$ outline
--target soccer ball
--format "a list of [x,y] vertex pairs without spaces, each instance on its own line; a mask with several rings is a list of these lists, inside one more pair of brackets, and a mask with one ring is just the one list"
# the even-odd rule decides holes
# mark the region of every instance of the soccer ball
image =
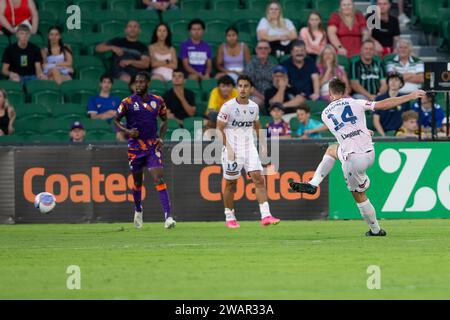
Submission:
[[55,196],[53,194],[46,192],[42,192],[37,195],[36,195],[34,203],[35,208],[39,209],[40,213],[46,214],[50,213],[54,208],[56,204]]

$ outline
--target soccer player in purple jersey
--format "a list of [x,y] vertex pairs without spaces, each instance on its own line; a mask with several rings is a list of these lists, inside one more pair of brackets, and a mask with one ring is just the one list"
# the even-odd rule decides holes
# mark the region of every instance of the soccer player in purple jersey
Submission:
[[[135,78],[135,94],[123,99],[118,109],[117,115],[114,119],[115,125],[129,136],[128,145],[128,159],[134,182],[133,195],[135,206],[135,210],[134,223],[136,228],[142,228],[143,222],[143,209],[141,204],[144,167],[148,168],[159,196],[165,215],[165,229],[174,228],[176,224],[175,220],[171,217],[171,207],[167,187],[163,179],[163,164],[162,160],[163,146],[163,140],[159,137],[164,137],[167,127],[167,109],[163,99],[161,97],[148,93],[150,78],[149,74],[145,72],[138,72]],[[158,126],[157,121],[159,116],[162,121],[158,135],[157,130]],[[126,117],[126,127],[120,122],[123,117]]]

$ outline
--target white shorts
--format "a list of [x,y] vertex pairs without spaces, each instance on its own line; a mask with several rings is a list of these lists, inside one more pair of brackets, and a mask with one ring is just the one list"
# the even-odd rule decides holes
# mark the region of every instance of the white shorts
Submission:
[[227,180],[237,180],[241,176],[241,172],[243,167],[247,173],[255,171],[263,171],[263,168],[256,147],[253,146],[246,150],[245,155],[235,154],[235,161],[228,161],[227,156],[227,152],[225,148],[222,151],[222,161],[223,177]]
[[365,171],[372,166],[374,162],[375,158],[375,153],[373,149],[365,153],[358,154],[354,153],[349,154],[345,160],[343,156],[340,148],[338,148],[338,157],[342,164],[342,169],[349,191],[354,192],[364,192],[369,188],[370,184],[370,180]]

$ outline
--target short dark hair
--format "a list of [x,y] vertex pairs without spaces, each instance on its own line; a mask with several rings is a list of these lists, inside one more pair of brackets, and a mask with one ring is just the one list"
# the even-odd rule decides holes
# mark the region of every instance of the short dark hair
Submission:
[[150,82],[150,74],[148,72],[144,71],[140,71],[136,74],[135,79],[139,76],[141,76],[145,78],[147,82]]
[[30,27],[28,25],[24,24],[20,24],[17,29],[17,33],[19,31],[25,31],[30,33],[31,31]]
[[249,76],[244,74],[241,75],[239,75],[239,77],[237,79],[236,83],[238,84],[240,80],[248,81],[253,88],[253,82]]
[[190,21],[188,26],[188,30],[191,30],[192,26],[196,24],[202,25],[201,26],[205,31],[206,27],[204,21],[200,19],[196,18],[197,19],[194,19]]
[[375,42],[371,39],[366,39],[362,42],[361,46],[365,45],[366,43],[370,43],[374,45],[375,45]]
[[329,84],[329,88],[332,93],[339,94],[344,94],[346,89],[346,83],[341,80],[337,78],[335,78],[331,80]]
[[233,79],[228,75],[225,75],[221,77],[217,80],[218,87],[221,84],[234,86],[235,84]]
[[305,104],[300,105],[297,109],[298,112],[298,110],[302,110],[309,114],[311,113],[311,110],[309,106]]
[[100,82],[101,82],[106,79],[108,79],[112,82],[110,83],[114,83],[113,77],[107,74],[103,74],[100,78]]
[[172,73],[182,73],[184,76],[184,73],[182,69],[178,68],[174,69]]
[[304,41],[299,39],[295,39],[297,40],[292,41],[290,47],[291,47],[291,51],[294,47],[302,46],[306,47],[306,45]]

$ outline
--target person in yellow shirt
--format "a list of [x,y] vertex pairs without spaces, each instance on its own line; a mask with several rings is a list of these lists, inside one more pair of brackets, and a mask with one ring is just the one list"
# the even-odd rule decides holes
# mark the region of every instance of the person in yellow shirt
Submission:
[[234,80],[228,75],[225,75],[217,80],[218,86],[211,91],[207,109],[205,113],[206,118],[204,122],[205,130],[212,129],[216,129],[216,122],[217,116],[223,104],[228,101],[238,96],[238,92],[235,86]]

